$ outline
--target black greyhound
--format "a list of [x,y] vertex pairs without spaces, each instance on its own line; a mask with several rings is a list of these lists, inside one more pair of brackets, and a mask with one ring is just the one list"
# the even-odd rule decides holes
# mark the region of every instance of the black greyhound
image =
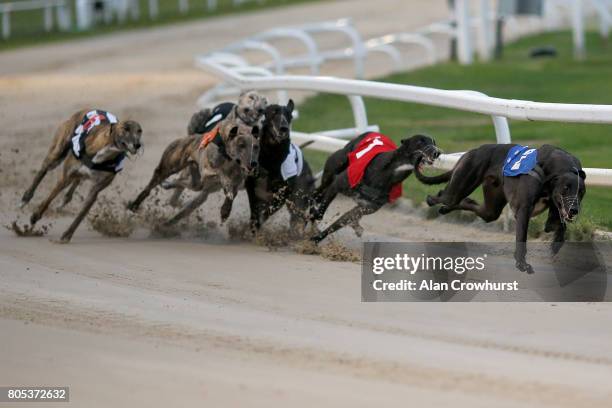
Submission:
[[[310,239],[318,243],[330,234],[347,225],[352,225],[358,235],[361,235],[361,228],[358,223],[362,216],[376,212],[388,201],[393,188],[404,181],[421,162],[431,163],[439,156],[440,152],[432,138],[424,135],[416,135],[401,141],[401,145],[394,150],[379,153],[369,161],[362,178],[357,186],[352,187],[349,178],[349,155],[355,151],[364,139],[373,135],[369,132],[361,135],[349,142],[346,146],[332,154],[327,160],[324,169],[321,185],[315,193],[316,207],[312,209],[312,220],[318,220],[322,219],[327,209],[338,193],[353,197],[358,204],[339,218],[326,229]],[[366,147],[362,150],[367,151],[370,147]]]
[[[521,271],[533,274],[533,267],[525,261],[528,224],[530,218],[548,210],[548,217],[545,227],[546,232],[554,232],[552,251],[557,254],[565,239],[566,223],[573,221],[580,211],[581,201],[586,191],[585,184],[586,176],[578,159],[562,149],[549,145],[544,145],[537,150],[537,163],[534,169],[527,174],[510,177],[503,175],[503,167],[508,153],[515,144],[486,144],[465,153],[452,170],[441,175],[432,177],[423,176],[417,168],[416,177],[425,184],[437,184],[448,182],[447,186],[434,197],[428,195],[427,202],[430,206],[444,204],[438,211],[443,214],[459,209],[472,211],[488,223],[497,219],[508,202],[515,215],[516,223],[516,244],[515,253],[516,267]],[[484,203],[480,204],[468,197],[481,183],[483,187]]]
[[278,105],[270,105],[265,110],[259,162],[259,172],[257,176],[251,176],[246,179],[245,186],[249,199],[251,218],[251,229],[255,232],[267,219],[284,205],[288,208],[291,218],[291,229],[301,233],[309,220],[309,211],[312,193],[314,189],[314,178],[308,164],[302,157],[298,147],[292,144],[290,138],[290,126],[295,103],[290,99],[286,106]]

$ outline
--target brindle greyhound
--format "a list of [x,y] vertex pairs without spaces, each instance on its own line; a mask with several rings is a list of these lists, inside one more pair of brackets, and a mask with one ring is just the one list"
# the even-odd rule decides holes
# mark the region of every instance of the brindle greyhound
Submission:
[[37,187],[49,171],[64,163],[63,170],[59,180],[49,195],[32,214],[31,221],[32,226],[41,218],[51,203],[66,187],[70,187],[64,199],[63,206],[70,202],[74,192],[83,179],[91,179],[94,183],[81,210],[73,222],[61,237],[61,242],[66,243],[70,241],[75,231],[95,202],[99,193],[109,185],[121,169],[126,154],[136,154],[141,148],[142,128],[136,121],[117,121],[113,115],[106,112],[91,109],[77,112],[59,126],[55,134],[51,147],[31,185],[24,194],[22,200],[22,208],[31,200]]
[[312,212],[313,221],[322,219],[327,209],[338,193],[353,197],[357,205],[339,218],[326,229],[310,239],[318,243],[330,234],[347,225],[352,225],[356,232],[360,237],[362,230],[358,223],[362,216],[376,212],[387,202],[392,188],[403,181],[409,176],[416,165],[421,162],[431,163],[439,156],[440,152],[432,138],[422,135],[416,135],[401,141],[401,145],[395,150],[378,154],[369,163],[359,185],[355,188],[351,188],[348,175],[349,160],[348,156],[369,133],[365,133],[350,141],[346,146],[332,154],[327,160],[324,169],[321,185],[315,193],[315,199],[319,205]]
[[[238,105],[227,103],[219,105],[212,111],[208,109],[194,113],[189,123],[187,137],[175,140],[166,148],[148,185],[127,208],[135,212],[154,188],[161,184],[165,188],[179,187],[178,194],[174,193],[175,199],[179,197],[184,185],[200,191],[206,183],[208,193],[223,187],[227,197],[222,209],[222,218],[231,208],[236,183],[241,184],[244,177],[243,173],[256,172],[259,141],[260,123],[267,103],[266,99],[253,91],[241,93]],[[219,136],[201,150],[202,133],[217,129]],[[190,213],[196,201],[187,205],[171,222],[171,224]],[[184,173],[174,182],[163,182],[169,177],[182,171]],[[201,195],[196,200],[206,200]],[[206,169],[206,175],[200,171]]]
[[[417,179],[426,184],[437,184],[448,182],[447,186],[435,196],[428,196],[427,202],[430,206],[442,204],[439,212],[443,214],[459,209],[472,211],[488,223],[497,219],[508,202],[515,215],[516,223],[516,238],[515,259],[517,269],[529,273],[534,273],[532,266],[525,261],[528,225],[530,218],[548,210],[548,217],[545,227],[546,232],[555,232],[551,250],[556,254],[562,246],[565,239],[566,223],[573,221],[580,211],[581,201],[586,191],[585,182],[586,175],[582,169],[580,161],[568,152],[550,145],[544,145],[537,150],[537,164],[534,170],[527,174],[511,177],[504,176],[502,171],[506,157],[513,144],[486,144],[465,153],[451,171],[435,177],[427,177],[416,171]],[[483,187],[484,203],[480,204],[468,197],[481,183]]]
[[[308,212],[312,193],[314,189],[314,178],[308,163],[304,160],[298,147],[292,144],[290,138],[290,127],[294,103],[290,99],[286,106],[278,105],[271,105],[266,109],[262,135],[260,157],[259,155],[260,167],[259,175],[247,177],[245,185],[249,199],[251,218],[251,230],[256,231],[272,215],[284,205],[289,209],[291,230],[299,234],[303,232],[309,218]],[[287,163],[288,167],[284,166],[287,160],[295,163]],[[295,161],[301,163],[301,167]]]

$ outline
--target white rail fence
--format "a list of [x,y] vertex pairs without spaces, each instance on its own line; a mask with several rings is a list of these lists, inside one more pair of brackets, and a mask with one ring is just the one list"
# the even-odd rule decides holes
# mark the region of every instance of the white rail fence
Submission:
[[[1,30],[3,39],[8,39],[11,34],[11,17],[13,13],[27,11],[38,10],[42,11],[43,19],[43,28],[48,32],[53,29],[56,21],[59,28],[63,30],[68,30],[70,26],[70,15],[67,0],[29,0],[25,1],[4,3],[0,3],[0,9],[2,28]],[[54,19],[54,11],[56,16]]]
[[[71,4],[74,4],[76,28],[80,30],[90,29],[96,21],[95,4],[102,4],[101,21],[107,24],[116,21],[124,24],[128,19],[137,20],[142,17],[140,0],[24,0],[0,3],[0,16],[2,39],[9,39],[12,34],[12,16],[16,13],[38,11],[42,12],[43,17],[42,22],[45,31],[49,32],[57,26],[61,31],[69,31],[73,26],[72,9]],[[216,11],[219,6],[218,0],[175,0],[177,9],[182,14],[188,14],[194,4],[204,4],[207,11],[212,12]],[[159,16],[160,0],[147,0],[146,5],[148,18],[155,21]],[[265,0],[232,0],[233,7],[239,7],[246,3],[265,3]]]
[[[387,56],[392,63],[392,72],[398,72],[406,69],[406,60],[400,47],[415,47],[424,53],[426,64],[431,65],[439,61],[435,45],[430,36],[437,34],[451,35],[452,30],[450,22],[443,22],[432,24],[415,33],[392,33],[379,37],[364,40],[349,18],[292,26],[274,28],[231,44],[217,51],[199,56],[198,59],[210,59],[237,71],[246,76],[268,77],[285,74],[289,69],[302,68],[308,69],[311,75],[319,75],[322,64],[330,61],[345,60],[352,61],[354,76],[362,79],[365,75],[365,64],[369,55],[379,53]],[[224,82],[204,93],[198,100],[198,105],[203,107],[211,105],[219,98],[239,94],[239,89],[230,83]],[[338,49],[323,49],[317,41],[318,34],[334,34],[343,36],[347,41],[346,46]],[[283,41],[298,42],[305,52],[295,55],[284,55],[274,43]],[[268,56],[270,60],[254,66],[241,54],[247,51],[258,51]],[[286,102],[286,91],[279,90],[278,98],[280,102]]]
[[[355,124],[354,128],[312,133],[292,132],[298,142],[313,141],[309,148],[331,153],[347,143],[342,138],[355,136],[360,133],[378,127],[369,125],[365,105],[361,97],[368,97],[429,105],[488,115],[492,117],[498,143],[509,143],[511,139],[510,129],[507,119],[534,121],[545,121],[612,124],[612,105],[560,104],[496,98],[472,91],[443,90],[421,87],[360,80],[313,76],[288,75],[255,77],[243,75],[238,71],[216,60],[208,58],[198,58],[197,65],[213,73],[239,89],[251,89],[263,91],[296,90],[311,91],[344,95],[349,99],[353,113]],[[588,185],[612,187],[612,169],[585,168]],[[444,169],[452,168],[462,153],[443,155],[433,166]]]

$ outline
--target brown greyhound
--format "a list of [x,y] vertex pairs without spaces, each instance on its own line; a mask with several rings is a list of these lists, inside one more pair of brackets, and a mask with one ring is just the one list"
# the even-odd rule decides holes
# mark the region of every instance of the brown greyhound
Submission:
[[25,206],[32,198],[38,186],[49,171],[64,163],[62,173],[59,180],[49,195],[37,208],[33,213],[30,220],[32,227],[40,219],[51,203],[66,187],[70,187],[64,199],[63,206],[71,201],[74,192],[83,179],[93,180],[93,185],[80,212],[70,226],[61,237],[61,242],[66,243],[70,241],[75,231],[95,202],[99,193],[108,186],[123,167],[123,162],[128,154],[137,154],[142,148],[141,140],[142,129],[139,123],[130,120],[120,121],[112,114],[104,111],[87,109],[77,112],[59,126],[55,134],[51,147],[31,185],[23,195],[21,207]]

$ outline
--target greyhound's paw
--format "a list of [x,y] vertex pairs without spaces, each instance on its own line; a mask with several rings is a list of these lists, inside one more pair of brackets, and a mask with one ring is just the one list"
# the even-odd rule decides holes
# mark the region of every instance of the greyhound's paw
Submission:
[[230,215],[231,209],[229,210],[224,210],[224,208],[222,208],[220,214],[221,225],[222,224],[224,224],[226,222]]
[[39,214],[35,212],[35,213],[32,214],[30,218],[30,222],[31,226],[34,226],[41,218],[40,214]]
[[430,207],[435,205],[437,204],[434,199],[435,198],[430,195],[428,195],[426,199],[426,202]]
[[445,215],[451,212],[451,210],[450,208],[446,206],[443,206],[438,209],[438,213],[442,215]]
[[70,234],[63,234],[60,239],[59,241],[55,241],[56,243],[61,244],[67,244],[71,241],[72,235]]
[[519,271],[524,272],[525,272],[528,274],[532,274],[534,273],[534,269],[533,268],[530,264],[525,261],[517,261],[516,263],[516,267]]
[[129,211],[134,212],[134,213],[138,211],[139,207],[139,206],[137,203],[133,202],[129,202],[126,207]]
[[317,208],[313,207],[311,207],[309,217],[310,217],[310,221],[314,222],[315,221],[319,221],[323,218],[323,214]]
[[555,255],[560,251],[560,250],[564,244],[564,242],[552,242],[551,245],[551,250],[554,256]]
[[351,226],[357,236],[357,237],[361,238],[364,232],[364,228],[357,222],[354,222],[356,223],[351,224]]
[[309,238],[309,240],[315,244],[319,244],[323,239],[320,234],[318,234]]
[[33,196],[33,194],[28,192],[26,192],[22,197],[20,204],[20,208],[22,208],[28,204],[31,200]]

